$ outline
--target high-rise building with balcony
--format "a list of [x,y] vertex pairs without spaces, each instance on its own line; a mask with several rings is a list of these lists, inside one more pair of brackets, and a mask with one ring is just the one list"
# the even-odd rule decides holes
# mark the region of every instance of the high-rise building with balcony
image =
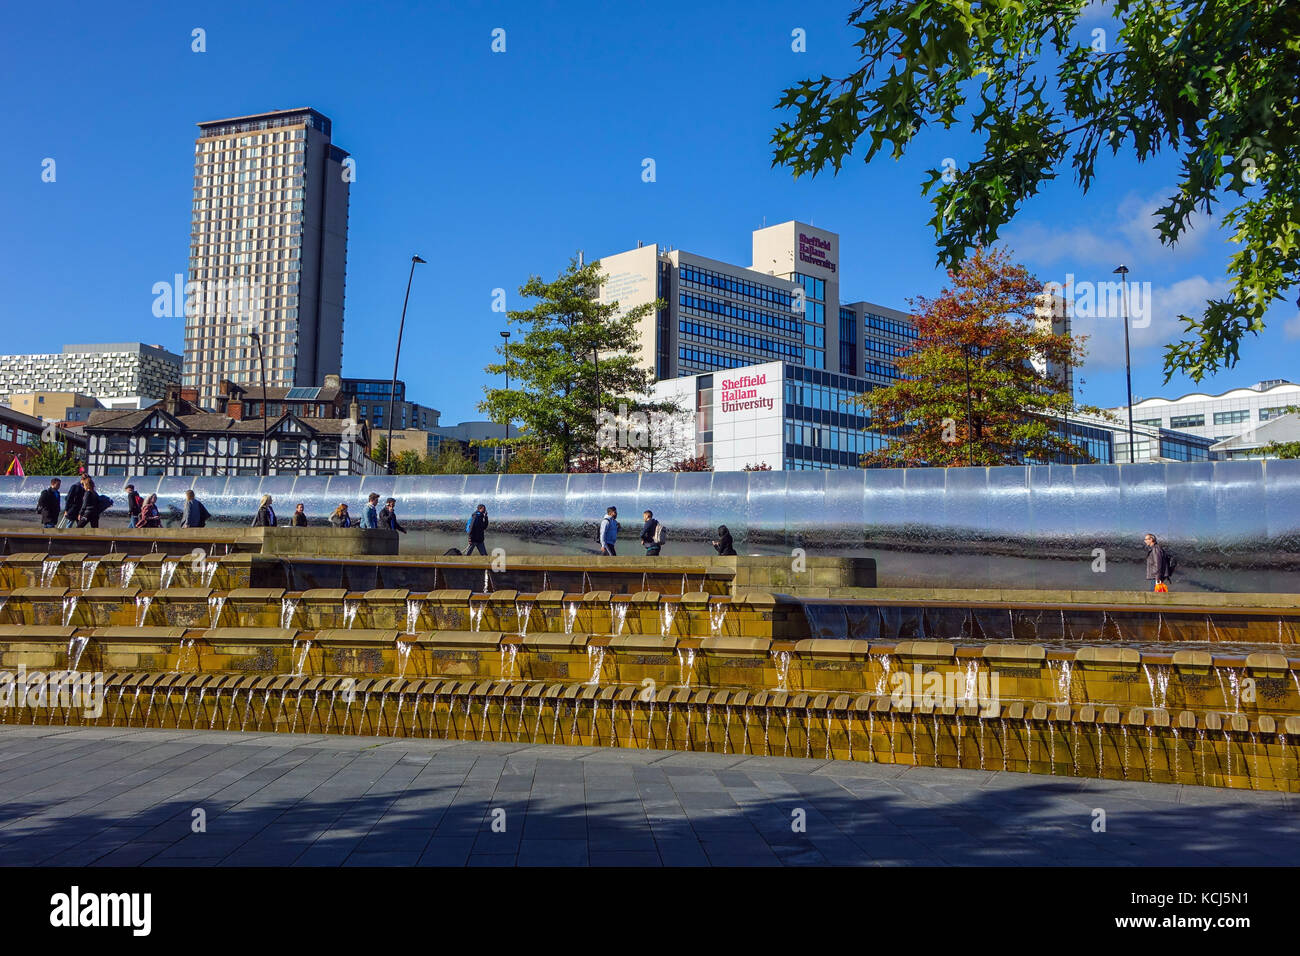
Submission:
[[313,109],[294,109],[200,123],[196,146],[191,241],[187,289],[183,385],[197,389],[202,405],[212,406],[222,379],[259,386],[262,380],[253,332],[260,337],[268,387],[320,385],[326,375],[341,373],[348,206],[352,166],[347,153],[331,142],[331,120]]

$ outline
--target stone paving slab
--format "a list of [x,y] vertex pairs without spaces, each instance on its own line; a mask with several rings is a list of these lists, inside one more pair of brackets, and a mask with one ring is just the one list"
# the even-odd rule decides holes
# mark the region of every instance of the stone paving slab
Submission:
[[[1300,808],[1293,795],[1065,777],[727,754],[327,735],[0,726],[0,866],[580,866],[1049,865],[1053,866],[1276,865],[1300,858]],[[1097,809],[1106,811],[1105,833],[1092,829]]]

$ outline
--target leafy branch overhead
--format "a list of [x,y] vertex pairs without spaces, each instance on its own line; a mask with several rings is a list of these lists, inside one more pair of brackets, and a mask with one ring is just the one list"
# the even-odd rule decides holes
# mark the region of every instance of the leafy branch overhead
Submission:
[[1237,245],[1227,264],[1231,285],[1225,298],[1211,299],[1201,316],[1183,316],[1183,338],[1165,348],[1165,380],[1180,372],[1196,380],[1237,363],[1242,338],[1263,329],[1266,309],[1300,281],[1300,8],[1295,0],[1117,0],[1105,8],[1121,26],[1110,41],[1078,26],[1085,0],[867,0],[849,15],[863,66],[844,77],[808,79],[785,91],[777,106],[795,114],[773,134],[774,165],[787,165],[797,176],[830,168],[837,173],[859,146],[866,163],[882,153],[899,159],[923,127],[965,125],[982,140],[982,154],[956,171],[932,170],[921,192],[933,195],[939,264],[953,268],[973,246],[991,244],[1026,202],[1067,163],[1085,194],[1094,182],[1099,156],[1127,153],[1142,162],[1167,153],[1181,160],[1176,191],[1154,216],[1161,243],[1176,243],[1196,211],[1218,214]]

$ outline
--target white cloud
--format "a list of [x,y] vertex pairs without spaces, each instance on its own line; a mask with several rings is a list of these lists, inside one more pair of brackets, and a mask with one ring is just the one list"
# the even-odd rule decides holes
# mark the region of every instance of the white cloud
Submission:
[[[1162,351],[1164,346],[1179,339],[1184,328],[1177,318],[1181,313],[1194,317],[1203,314],[1207,300],[1227,294],[1227,282],[1196,275],[1165,286],[1155,286],[1137,281],[1129,283],[1130,348],[1135,366],[1152,358],[1147,353]],[[1085,368],[1124,367],[1124,330],[1122,311],[1117,311],[1112,303],[1110,308],[1099,308],[1099,303],[1111,297],[1100,294],[1080,287],[1085,282],[1110,282],[1115,276],[1076,278],[1076,293],[1071,302],[1084,307],[1073,311],[1071,318],[1072,334],[1087,336]]]
[[1295,340],[1300,339],[1300,312],[1283,324],[1283,328],[1286,339],[1291,340]]
[[[1199,253],[1207,236],[1213,235],[1217,227],[1213,217],[1194,212],[1189,216],[1188,227],[1174,246],[1162,246],[1155,228],[1155,212],[1169,200],[1163,193],[1145,197],[1131,194],[1118,203],[1111,216],[1089,217],[1086,225],[1077,219],[1063,218],[1070,225],[1055,228],[1033,221],[1012,228],[1006,235],[1006,242],[1019,256],[1036,265],[1065,265],[1067,269],[1082,273],[1089,267],[1104,268],[1107,273],[1122,262],[1135,271],[1165,268]],[[1039,275],[1045,281],[1064,281],[1064,276]]]

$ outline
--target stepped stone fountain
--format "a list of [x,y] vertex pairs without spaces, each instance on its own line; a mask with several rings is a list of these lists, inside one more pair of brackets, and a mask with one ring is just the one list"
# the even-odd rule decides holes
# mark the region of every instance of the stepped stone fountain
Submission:
[[95,673],[103,676],[104,706],[98,714],[29,693],[0,693],[0,722],[384,735],[678,749],[1114,778],[1300,792],[1300,595],[1007,591],[917,591],[823,584],[775,588],[772,568],[663,559],[654,566],[594,567],[534,559],[488,580],[464,560],[226,555],[197,559],[162,551],[105,555],[21,553],[0,558],[0,671]]

